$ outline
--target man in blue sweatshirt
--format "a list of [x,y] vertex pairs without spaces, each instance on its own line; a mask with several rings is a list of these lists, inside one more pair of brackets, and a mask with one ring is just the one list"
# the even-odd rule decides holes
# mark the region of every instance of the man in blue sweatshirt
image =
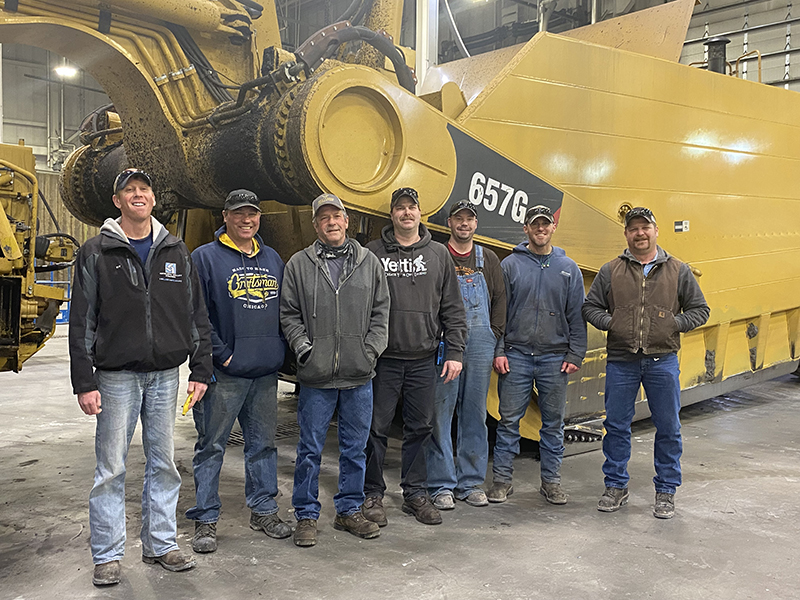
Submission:
[[278,518],[277,456],[275,442],[277,407],[277,372],[283,363],[286,345],[280,330],[279,299],[284,267],[279,255],[258,236],[261,212],[257,195],[247,190],[235,190],[228,195],[223,210],[224,225],[216,233],[216,240],[197,248],[192,254],[200,279],[212,327],[214,380],[202,404],[196,405],[193,413],[198,434],[193,463],[197,503],[187,511],[186,517],[196,522],[192,546],[195,552],[213,552],[217,549],[216,526],[220,513],[219,478],[227,442],[235,420],[239,420],[245,440],[245,490],[247,506],[251,509],[250,527],[274,538],[288,538],[292,532],[291,526]]
[[540,430],[541,482],[540,492],[551,504],[566,504],[567,498],[561,487],[560,469],[564,450],[563,431],[568,377],[579,369],[587,348],[587,331],[581,313],[584,296],[583,277],[576,263],[567,257],[563,249],[553,246],[551,240],[557,224],[550,208],[540,205],[527,209],[523,228],[529,243],[521,243],[501,263],[506,287],[507,317],[505,336],[497,343],[493,368],[500,374],[498,388],[500,417],[493,457],[493,483],[487,494],[489,502],[504,502],[512,492],[513,459],[519,452],[519,424],[528,407],[534,384],[538,393],[537,401],[541,414],[542,426]]

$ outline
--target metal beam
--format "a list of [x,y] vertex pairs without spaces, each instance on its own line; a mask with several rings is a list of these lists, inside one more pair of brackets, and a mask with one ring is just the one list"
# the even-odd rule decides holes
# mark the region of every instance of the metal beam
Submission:
[[416,4],[416,62],[417,90],[421,89],[426,74],[429,68],[436,65],[438,61],[438,24],[439,0],[419,0]]

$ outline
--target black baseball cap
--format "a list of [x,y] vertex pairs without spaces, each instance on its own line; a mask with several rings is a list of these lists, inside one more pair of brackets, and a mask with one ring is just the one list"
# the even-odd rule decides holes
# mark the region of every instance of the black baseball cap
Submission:
[[133,178],[138,178],[146,182],[148,186],[152,188],[152,180],[151,176],[141,169],[133,168],[128,168],[119,173],[115,179],[113,187],[115,195],[121,190],[125,188],[129,181]]
[[625,227],[627,227],[632,219],[637,218],[642,218],[646,220],[656,226],[656,220],[654,215],[652,211],[645,207],[634,207],[626,213],[625,218]]
[[461,200],[453,204],[449,212],[450,217],[463,210],[467,210],[471,212],[476,218],[478,217],[477,208],[475,204],[468,200]]
[[223,210],[230,211],[249,206],[252,207],[261,212],[259,200],[254,192],[244,189],[238,189],[229,193],[224,204]]
[[537,218],[541,217],[546,219],[551,223],[555,223],[554,216],[550,208],[544,205],[537,205],[530,208],[528,208],[525,214],[524,224],[529,225]]
[[402,187],[395,190],[392,194],[391,198],[390,209],[394,207],[399,200],[404,197],[409,197],[415,204],[419,206],[418,193],[414,188],[408,187]]

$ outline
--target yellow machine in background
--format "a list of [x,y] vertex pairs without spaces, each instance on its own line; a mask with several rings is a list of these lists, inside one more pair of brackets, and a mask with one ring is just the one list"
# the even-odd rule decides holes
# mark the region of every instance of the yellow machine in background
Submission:
[[38,215],[40,199],[38,184],[35,174],[35,161],[31,148],[0,143],[0,371],[18,371],[26,360],[42,347],[54,332],[60,304],[65,298],[63,289],[36,283],[36,273],[54,269],[50,266],[36,267],[36,258],[42,262],[71,264],[77,246],[70,237],[59,234],[37,236]]
[[[153,174],[160,217],[180,216],[175,224],[191,246],[210,239],[212,220],[206,208],[218,213],[228,190],[249,187],[265,200],[262,233],[285,259],[314,239],[307,204],[322,191],[338,194],[351,212],[351,234],[372,240],[386,221],[391,190],[409,185],[419,189],[422,211],[431,229],[443,237],[449,206],[467,197],[479,206],[479,240],[504,255],[523,238],[521,221],[528,206],[546,203],[559,217],[554,242],[580,265],[588,287],[601,265],[623,250],[623,215],[634,205],[650,206],[659,220],[661,246],[691,266],[713,310],[708,325],[684,336],[681,362],[684,404],[794,370],[800,349],[800,241],[796,225],[800,216],[800,97],[796,93],[677,63],[695,0],[682,0],[559,35],[540,33],[526,44],[442,65],[427,73],[421,91],[408,64],[414,51],[396,49],[403,3],[398,0],[364,0],[353,20],[329,25],[292,52],[282,49],[274,5],[238,0],[6,0],[0,19],[0,42],[37,44],[82,65],[100,84],[115,104],[86,120],[82,147],[68,159],[62,175],[62,195],[67,206],[84,222],[96,224],[116,213],[111,206],[113,176],[125,166],[137,166]],[[603,410],[605,338],[590,327],[590,349],[583,367],[568,386],[567,429],[576,435]],[[539,438],[535,402],[522,423],[523,436]]]

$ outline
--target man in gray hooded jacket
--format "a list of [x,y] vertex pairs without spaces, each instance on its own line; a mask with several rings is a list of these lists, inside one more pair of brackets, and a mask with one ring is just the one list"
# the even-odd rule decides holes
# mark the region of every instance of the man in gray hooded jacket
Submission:
[[294,534],[294,544],[303,547],[315,545],[321,505],[318,500],[318,485],[321,457],[326,435],[334,410],[338,410],[338,428],[340,452],[338,493],[334,497],[336,512],[334,527],[367,540],[379,536],[378,525],[365,519],[361,512],[366,462],[365,450],[372,417],[372,380],[377,359],[387,345],[390,301],[387,281],[377,257],[346,235],[349,220],[342,202],[334,194],[323,194],[312,202],[313,224],[319,238],[310,246],[294,255],[286,265],[281,296],[281,324],[286,338],[297,357],[297,375],[300,386],[297,414],[300,428],[292,499],[298,524]]

